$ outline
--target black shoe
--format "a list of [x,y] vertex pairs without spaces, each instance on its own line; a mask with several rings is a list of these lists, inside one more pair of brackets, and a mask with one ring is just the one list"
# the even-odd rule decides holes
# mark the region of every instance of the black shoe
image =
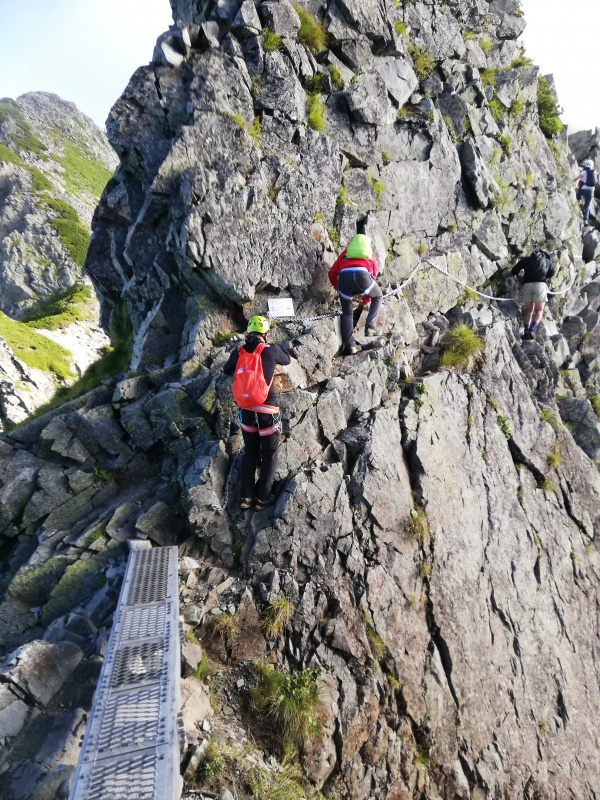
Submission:
[[365,328],[365,336],[369,337],[373,337],[377,336],[377,332],[375,328],[373,327],[367,327],[369,328]]
[[346,345],[344,349],[344,355],[353,355],[358,353],[361,352],[362,348],[360,345],[356,344],[351,344],[353,345]]
[[240,501],[240,508],[244,510],[251,508],[254,502],[253,498],[243,497]]
[[255,510],[260,511],[274,504],[275,500],[275,496],[271,495],[269,499],[265,501],[259,500],[261,499],[256,498],[255,503]]
[[532,331],[528,331],[524,334],[523,339],[526,340],[531,341],[535,339],[535,336],[533,332]]

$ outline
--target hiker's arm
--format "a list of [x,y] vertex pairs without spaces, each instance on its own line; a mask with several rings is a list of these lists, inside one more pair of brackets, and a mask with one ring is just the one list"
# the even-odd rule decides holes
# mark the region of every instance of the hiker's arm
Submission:
[[520,259],[515,266],[511,271],[511,275],[516,275],[525,268],[524,259]]
[[328,278],[334,289],[337,289],[338,279],[339,274],[342,265],[342,261],[346,251],[344,250],[337,258],[330,269],[328,273]]
[[546,276],[546,280],[548,280],[552,278],[556,273],[556,269],[555,265],[551,262]]
[[275,349],[276,364],[284,366],[290,364],[291,360],[290,354],[286,352],[278,345],[270,345]]
[[237,346],[230,354],[228,359],[223,368],[223,372],[227,375],[233,375],[237,362],[238,358],[238,351]]

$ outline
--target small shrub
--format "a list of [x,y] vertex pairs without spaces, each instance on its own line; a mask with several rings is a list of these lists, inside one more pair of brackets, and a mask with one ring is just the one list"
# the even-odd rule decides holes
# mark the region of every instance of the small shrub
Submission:
[[220,637],[224,644],[230,643],[232,641],[239,635],[239,629],[236,620],[231,614],[223,613],[215,617],[213,624],[213,632]]
[[596,394],[590,398],[590,402],[595,413],[600,420],[600,394]]
[[378,206],[382,194],[384,189],[384,184],[382,180],[378,180],[373,182],[373,189],[375,193],[376,201],[376,205]]
[[219,347],[231,341],[236,335],[236,331],[228,332],[222,332],[217,330],[213,336],[213,343],[215,347]]
[[453,327],[448,331],[447,336],[448,346],[440,360],[440,367],[454,367],[461,369],[467,366],[470,358],[480,353],[483,347],[483,341],[473,330],[466,325],[461,324]]
[[424,49],[419,47],[413,43],[410,43],[408,47],[408,52],[413,62],[415,72],[420,81],[422,81],[430,77],[433,73],[435,67],[435,63],[432,57]]
[[497,417],[498,424],[502,432],[507,439],[510,439],[512,435],[508,421],[506,417],[499,413],[498,412]]
[[261,126],[260,119],[257,115],[249,127],[248,125],[247,131],[253,140],[255,145],[259,148],[259,137],[261,133]]
[[404,119],[407,117],[408,113],[407,109],[404,106],[397,109],[397,118],[400,120]]
[[545,492],[549,492],[553,491],[553,485],[548,479],[544,477],[539,479],[537,483],[538,488],[543,490]]
[[264,50],[269,52],[272,51],[281,50],[283,45],[283,40],[281,36],[274,31],[268,28],[264,28],[262,31],[263,46]]
[[316,20],[298,4],[294,4],[294,8],[300,19],[301,26],[297,36],[297,41],[307,46],[312,51],[313,55],[317,55],[325,49],[327,41],[327,33],[322,23]]
[[392,693],[398,693],[402,688],[397,675],[388,672],[387,677]]
[[44,302],[38,309],[25,317],[23,321],[31,327],[51,330],[62,329],[77,321],[90,320],[92,316],[89,305],[92,295],[91,287],[81,284],[76,285]]
[[495,136],[496,140],[499,144],[503,151],[509,157],[511,153],[512,143],[511,138],[507,135],[502,134],[498,132]]
[[211,739],[203,754],[203,759],[196,771],[195,778],[199,785],[203,785],[212,778],[222,773],[226,767],[226,762],[225,757],[218,743]]
[[412,540],[421,543],[430,536],[430,532],[428,518],[425,510],[418,506],[415,506],[410,513],[406,528],[407,533]]
[[407,29],[405,24],[400,20],[396,20],[394,24],[394,28],[397,35],[400,36],[404,35],[407,33]]
[[486,55],[489,55],[492,49],[493,45],[491,41],[487,39],[483,38],[479,40],[479,45]]
[[322,134],[325,132],[324,116],[325,106],[319,94],[308,94],[308,124],[310,128]]
[[269,669],[265,664],[257,664],[255,668],[258,679],[258,686],[252,690],[253,706],[271,721],[274,729],[280,733],[281,741],[285,748],[295,748],[318,735],[321,727],[322,707],[319,688],[317,683],[319,671],[307,669],[290,675],[276,669]]
[[305,81],[305,87],[308,94],[313,94],[323,92],[325,84],[326,77],[323,73],[319,73],[312,76]]
[[417,252],[419,256],[423,257],[427,256],[429,252],[429,248],[425,242],[420,242],[417,248]]
[[471,39],[475,36],[475,33],[471,30],[466,30],[463,35],[463,39],[465,42]]
[[543,720],[541,720],[538,725],[539,730],[541,733],[545,733],[548,731],[549,727],[547,721]]
[[506,110],[504,106],[497,97],[493,97],[489,102],[489,108],[492,115],[496,121],[502,120],[506,112]]
[[280,598],[268,606],[263,615],[262,626],[264,632],[267,637],[272,639],[280,637],[286,624],[293,618],[295,611],[295,607],[290,601],[285,598]]
[[546,138],[551,138],[562,131],[563,125],[560,119],[556,102],[548,81],[543,75],[538,78],[537,93],[537,103],[540,127]]
[[557,469],[560,464],[562,460],[559,443],[555,442],[553,449],[549,454],[547,458],[548,465],[553,469]]
[[431,573],[431,567],[424,559],[419,561],[418,571],[421,578],[427,578]]
[[518,68],[530,66],[534,63],[532,60],[523,54],[514,59],[511,63],[510,68]]

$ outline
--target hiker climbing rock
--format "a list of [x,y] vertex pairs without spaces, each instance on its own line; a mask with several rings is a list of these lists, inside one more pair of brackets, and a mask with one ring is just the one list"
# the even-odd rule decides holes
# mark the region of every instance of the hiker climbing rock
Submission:
[[519,260],[511,272],[516,276],[524,270],[522,298],[523,302],[523,321],[524,327],[523,340],[533,340],[538,326],[542,318],[544,308],[548,294],[547,281],[556,273],[548,253],[544,250],[539,248],[532,252],[529,256]]
[[[382,301],[382,292],[375,279],[377,275],[377,265],[373,255],[370,237],[363,234],[356,234],[347,247],[338,257],[329,271],[329,280],[339,294],[342,308],[341,323],[341,333],[345,355],[354,354],[360,351],[361,347],[354,341],[353,332],[364,306],[369,306],[365,327],[365,336],[376,336],[375,323]],[[353,316],[352,302],[356,296],[360,304]]]
[[[274,498],[271,493],[277,462],[277,455],[281,426],[273,383],[276,365],[288,365],[291,360],[289,354],[276,344],[267,344],[269,321],[265,316],[254,316],[248,321],[246,342],[232,351],[222,371],[227,375],[235,374],[233,388],[234,398],[238,407],[238,418],[244,441],[244,454],[241,470],[241,509],[249,509],[253,504],[257,511],[273,504]],[[260,455],[260,474],[257,492],[255,494],[255,476]]]
[[594,195],[596,180],[594,165],[592,159],[586,159],[583,163],[581,172],[578,179],[577,200],[579,201],[584,200],[583,219],[584,224],[588,223],[591,201]]

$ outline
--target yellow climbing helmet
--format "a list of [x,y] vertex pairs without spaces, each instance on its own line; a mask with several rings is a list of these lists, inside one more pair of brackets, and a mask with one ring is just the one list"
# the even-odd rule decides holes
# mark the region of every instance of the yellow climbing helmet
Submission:
[[362,234],[356,234],[353,238],[347,248],[346,257],[350,259],[372,259],[372,251],[371,240],[369,236]]
[[270,327],[268,318],[258,315],[250,317],[247,328],[247,332],[256,332],[262,334],[267,333]]

